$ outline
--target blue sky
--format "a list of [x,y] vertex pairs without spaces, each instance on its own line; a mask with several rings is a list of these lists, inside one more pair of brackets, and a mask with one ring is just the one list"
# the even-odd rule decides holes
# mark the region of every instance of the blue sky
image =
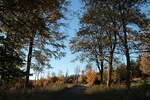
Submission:
[[80,10],[81,6],[81,4],[79,0],[70,0],[71,2],[70,6],[68,7],[69,9],[67,10],[69,10],[67,15],[68,19],[66,22],[65,21],[67,27],[63,29],[64,32],[69,35],[69,36],[65,44],[66,44],[67,48],[65,49],[66,55],[66,56],[59,60],[53,59],[51,62],[51,63],[54,68],[49,70],[51,70],[51,72],[55,72],[56,74],[57,75],[61,69],[65,75],[66,71],[68,71],[68,74],[73,74],[74,72],[75,67],[80,66],[82,70],[82,67],[85,65],[79,62],[80,61],[75,62],[71,62],[71,59],[72,61],[74,57],[75,59],[75,55],[71,54],[71,51],[69,49],[69,43],[68,43],[70,38],[74,36],[75,36],[76,32],[78,31],[79,25],[79,21],[78,17],[77,17],[75,12],[78,12]]
[[[54,59],[50,60],[52,61],[50,62],[53,68],[48,70],[45,70],[41,75],[41,77],[46,77],[48,75],[52,75],[52,72],[55,72],[57,76],[61,70],[65,76],[66,71],[67,71],[69,75],[74,74],[74,70],[78,65],[82,71],[85,67],[85,63],[80,63],[80,61],[77,61],[73,62],[71,61],[75,58],[75,54],[72,54],[70,50],[69,49],[69,41],[74,35],[75,37],[75,35],[78,30],[80,25],[79,20],[77,14],[77,12],[80,12],[82,5],[81,6],[80,0],[70,0],[71,2],[71,3],[68,7],[67,16],[67,20],[65,22],[66,26],[64,29],[64,27],[60,30],[62,31],[66,34],[69,35],[69,36],[65,42],[65,43],[67,47],[64,51],[66,52],[66,56],[60,59],[61,60]],[[33,76],[34,77],[29,77],[32,79],[35,77]]]
[[68,19],[69,20],[65,21],[65,23],[67,27],[63,28],[64,34],[65,32],[68,36],[69,34],[69,36],[65,43],[67,47],[65,50],[66,54],[66,56],[59,60],[53,59],[52,58],[51,64],[53,68],[54,66],[54,68],[49,70],[50,73],[55,72],[57,76],[59,74],[60,70],[63,72],[64,75],[66,72],[67,71],[69,75],[74,74],[74,71],[76,67],[80,67],[80,68],[82,71],[85,67],[85,63],[82,63],[79,61],[72,62],[72,61],[75,57],[76,55],[71,53],[71,51],[69,49],[69,41],[74,35],[75,37],[75,35],[79,28],[80,24],[79,19],[77,15],[77,12],[80,12],[82,6],[80,2],[82,0],[70,0],[71,2],[71,3],[68,8],[68,12],[67,15]]

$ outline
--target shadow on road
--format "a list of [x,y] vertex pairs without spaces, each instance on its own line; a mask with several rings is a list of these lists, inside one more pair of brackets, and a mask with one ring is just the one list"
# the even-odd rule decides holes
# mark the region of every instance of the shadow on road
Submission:
[[84,86],[75,86],[71,88],[67,88],[59,92],[61,93],[56,97],[56,100],[88,100],[88,99],[87,95],[84,94],[84,90],[87,88]]
[[131,90],[123,89],[105,89],[97,90],[97,91],[90,94],[85,93],[86,87],[82,86],[77,86],[61,91],[59,95],[58,96],[57,98],[56,96],[56,100],[150,100],[150,85],[145,85],[141,86],[137,88],[131,88]]

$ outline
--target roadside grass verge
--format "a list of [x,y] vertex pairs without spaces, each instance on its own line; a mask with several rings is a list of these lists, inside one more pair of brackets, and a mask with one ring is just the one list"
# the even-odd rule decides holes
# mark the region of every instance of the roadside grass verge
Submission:
[[142,86],[133,87],[129,90],[123,87],[118,88],[114,87],[110,88],[104,87],[103,88],[101,87],[95,86],[91,88],[87,88],[86,92],[85,90],[85,95],[86,93],[89,97],[89,100],[150,100],[150,85],[140,85]]
[[67,88],[67,85],[65,84],[54,84],[56,85],[52,85],[48,87],[41,88],[25,89],[20,89],[14,90],[16,89],[12,90],[0,90],[0,100],[55,100],[56,97],[59,92],[60,92]]

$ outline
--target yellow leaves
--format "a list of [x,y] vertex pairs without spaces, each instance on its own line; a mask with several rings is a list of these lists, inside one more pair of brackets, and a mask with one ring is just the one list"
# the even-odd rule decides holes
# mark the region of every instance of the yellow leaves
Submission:
[[[65,77],[64,76],[56,77],[57,76],[51,77],[49,76],[48,78],[35,81],[34,83],[33,81],[33,85],[36,87],[44,87],[48,86],[52,84],[64,84],[65,80]],[[20,85],[20,84],[19,83],[19,85]]]
[[143,72],[143,73],[148,74],[150,73],[150,54],[147,53],[145,54],[141,57],[140,66],[140,70],[144,71]]
[[87,75],[87,79],[88,85],[94,85],[95,82],[98,78],[97,73],[95,71],[91,70],[88,71],[86,77]]

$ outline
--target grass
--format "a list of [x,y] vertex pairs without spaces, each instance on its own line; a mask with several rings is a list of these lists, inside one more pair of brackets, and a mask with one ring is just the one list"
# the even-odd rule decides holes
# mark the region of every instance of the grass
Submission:
[[142,86],[133,87],[129,90],[125,89],[127,88],[122,87],[122,86],[117,88],[115,87],[112,88],[100,87],[95,86],[91,88],[89,88],[86,90],[86,94],[88,94],[90,98],[90,100],[150,100],[150,85],[140,85]]
[[56,85],[52,85],[48,87],[43,88],[27,89],[23,89],[13,90],[15,89],[11,90],[6,90],[6,91],[4,90],[0,92],[0,100],[55,100],[56,96],[59,92],[64,90],[64,89],[68,87],[64,84],[58,85],[58,84]]
[[[106,86],[96,86],[88,87],[85,89],[83,94],[76,94],[69,92],[70,90],[68,89],[66,84],[61,84],[63,85],[52,85],[48,87],[36,89],[25,89],[17,90],[1,91],[0,94],[0,100],[150,100],[150,85],[146,85],[136,86],[133,87],[129,90],[123,87],[125,86],[120,86],[116,85],[111,88],[107,88]],[[69,88],[72,89],[74,88]]]

